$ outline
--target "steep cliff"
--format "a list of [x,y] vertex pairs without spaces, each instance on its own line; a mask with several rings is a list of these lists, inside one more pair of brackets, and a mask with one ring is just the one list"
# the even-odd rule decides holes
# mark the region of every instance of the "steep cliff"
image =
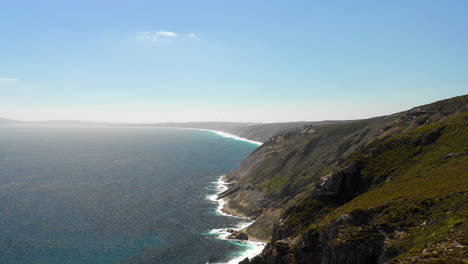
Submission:
[[227,199],[225,210],[255,218],[256,222],[245,230],[251,239],[270,242],[261,255],[245,263],[466,263],[466,229],[468,177],[468,97],[466,95],[419,107],[398,114],[341,124],[306,126],[277,134],[253,153],[235,170],[224,177],[233,185],[219,197]]

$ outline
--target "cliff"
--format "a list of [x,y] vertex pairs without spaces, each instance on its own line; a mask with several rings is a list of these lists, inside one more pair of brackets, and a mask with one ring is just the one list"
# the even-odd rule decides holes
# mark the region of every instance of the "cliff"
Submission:
[[468,96],[465,95],[423,106],[392,115],[347,123],[314,125],[308,125],[276,134],[253,153],[236,169],[224,177],[231,183],[230,189],[219,196],[227,201],[224,210],[254,218],[256,222],[244,231],[253,240],[269,241],[263,253],[252,260],[246,260],[241,263],[459,263],[466,263],[466,230],[468,175]]

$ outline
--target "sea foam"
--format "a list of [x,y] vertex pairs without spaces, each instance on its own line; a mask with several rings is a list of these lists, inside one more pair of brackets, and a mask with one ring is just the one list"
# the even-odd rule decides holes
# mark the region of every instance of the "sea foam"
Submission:
[[[224,175],[219,177],[217,181],[212,183],[214,185],[215,193],[207,196],[207,199],[217,204],[216,213],[228,217],[233,217],[239,219],[240,221],[235,227],[216,229],[211,230],[209,233],[218,239],[225,240],[230,243],[240,246],[243,250],[235,254],[232,259],[227,262],[221,263],[215,263],[218,264],[236,264],[245,259],[246,258],[250,259],[262,252],[266,244],[261,242],[246,241],[227,239],[230,234],[227,230],[230,229],[240,230],[246,228],[255,222],[249,218],[231,215],[226,213],[222,210],[225,203],[224,199],[218,199],[219,194],[220,194],[228,189],[228,183],[223,180]],[[225,132],[215,130],[191,128],[185,128],[188,129],[211,132],[220,136],[237,140],[244,141],[257,145],[262,145],[262,142],[255,141],[244,138]]]
[[254,144],[258,145],[262,145],[264,143],[257,141],[249,140],[249,139],[237,136],[236,135],[224,132],[215,130],[205,130],[203,131],[208,131],[219,135],[223,137],[230,138],[237,140],[244,141]]
[[221,131],[215,130],[205,129],[197,128],[193,128],[175,127],[171,127],[169,128],[184,129],[194,130],[211,132],[223,137],[228,138],[234,139],[236,140],[248,142],[259,146],[263,144],[263,143],[258,141],[250,140],[246,138],[240,137],[236,135]]
[[227,228],[213,229],[208,233],[211,235],[216,236],[217,239],[223,240],[241,247],[243,250],[234,254],[232,259],[226,262],[216,262],[216,264],[236,264],[245,259],[246,258],[250,259],[257,255],[261,253],[264,248],[266,244],[261,242],[255,242],[251,241],[227,239],[230,234],[227,230],[229,229],[240,230],[246,228],[255,222],[249,218],[231,215],[226,213],[222,210],[225,203],[224,199],[218,199],[219,194],[220,194],[228,189],[228,183],[223,180],[223,176],[219,177],[217,181],[212,183],[214,187],[216,194],[209,195],[205,198],[217,204],[216,213],[228,217],[233,217],[239,219],[240,222],[234,227]]

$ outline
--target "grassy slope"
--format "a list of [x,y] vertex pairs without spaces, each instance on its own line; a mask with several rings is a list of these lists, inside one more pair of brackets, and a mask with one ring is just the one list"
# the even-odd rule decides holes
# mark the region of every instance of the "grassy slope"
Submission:
[[[275,136],[272,142],[268,142],[258,151],[248,158],[255,161],[260,160],[261,164],[251,169],[248,173],[250,176],[239,182],[254,184],[259,189],[269,196],[283,196],[287,194],[292,196],[312,187],[311,183],[316,179],[327,174],[336,167],[339,158],[345,157],[357,148],[361,142],[365,142],[368,137],[385,121],[385,118],[374,118],[376,119],[363,120],[345,124],[335,125],[329,125],[307,128],[300,130]],[[241,165],[240,168],[249,167]],[[235,171],[230,174],[235,174]]]
[[[346,213],[363,210],[375,215],[375,220],[367,226],[343,228],[340,234],[341,241],[352,239],[367,239],[370,234],[375,234],[374,230],[388,232],[387,242],[389,247],[394,247],[398,252],[392,261],[398,263],[419,263],[423,262],[434,263],[463,263],[466,253],[463,247],[468,242],[465,231],[467,227],[467,207],[466,207],[468,184],[468,113],[465,112],[441,121],[381,140],[372,143],[368,148],[379,148],[381,152],[376,155],[370,155],[363,152],[356,153],[350,160],[364,163],[364,168],[361,172],[364,179],[376,183],[374,188],[330,212],[316,222],[311,224],[308,228],[317,230]],[[421,139],[435,131],[440,134],[434,143],[426,145],[421,143]],[[304,221],[304,211],[308,210],[306,205],[300,216]]]
[[[467,223],[468,157],[468,95],[441,101],[390,116],[358,121],[350,123],[299,129],[276,135],[253,153],[239,168],[228,174],[237,185],[255,186],[278,208],[282,210],[280,225],[274,229],[272,242],[262,256],[268,259],[282,252],[286,257],[301,253],[301,237],[308,234],[319,233],[321,238],[329,236],[328,228],[345,214],[368,215],[369,222],[339,226],[338,235],[315,243],[323,243],[316,248],[341,248],[332,246],[342,244],[359,251],[354,242],[361,241],[363,245],[380,245],[384,238],[384,258],[391,263],[466,263]],[[356,193],[349,197],[340,196],[325,199],[315,196],[318,182],[329,173],[333,174],[342,168],[357,164],[359,171],[350,178],[358,186]],[[285,253],[283,248],[275,246],[277,241],[290,244],[291,250]],[[305,257],[311,252],[303,252]]]

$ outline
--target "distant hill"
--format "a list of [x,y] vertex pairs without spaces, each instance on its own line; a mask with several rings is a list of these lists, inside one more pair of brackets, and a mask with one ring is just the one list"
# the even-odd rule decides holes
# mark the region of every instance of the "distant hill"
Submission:
[[38,124],[42,124],[61,125],[116,125],[117,123],[104,122],[92,121],[69,120],[46,120],[44,121],[29,122],[27,123]]
[[335,124],[349,122],[351,121],[319,121],[315,122],[293,122],[271,123],[261,124],[263,123],[250,123],[228,122],[199,122],[177,123],[168,123],[146,124],[141,124],[145,126],[168,127],[195,128],[221,131],[232,134],[255,141],[264,142],[276,134],[290,129],[299,128],[306,126],[314,126],[328,124]]
[[0,124],[11,124],[15,123],[49,125],[98,125],[121,126],[142,126],[161,127],[184,128],[189,128],[213,130],[220,131],[232,134],[255,141],[264,142],[276,134],[290,129],[301,128],[305,126],[315,126],[329,124],[336,124],[350,122],[352,121],[327,121],[305,122],[294,122],[268,123],[264,124],[260,123],[225,122],[191,122],[177,123],[173,122],[169,123],[145,123],[135,124],[119,123],[97,122],[90,121],[66,120],[26,121],[18,121],[10,119],[0,118]]
[[233,134],[238,135],[241,137],[246,138],[257,141],[264,142],[276,134],[282,132],[287,131],[293,129],[307,127],[305,126],[312,127],[328,124],[338,124],[345,123],[351,121],[318,121],[314,122],[290,122],[276,123],[258,124],[246,126],[226,128],[223,131]]
[[12,120],[13,119],[0,118],[0,124],[8,124],[21,123],[20,121]]
[[183,128],[193,128],[200,129],[215,130],[222,131],[239,128],[246,127],[259,124],[260,123],[252,123],[232,122],[168,122],[164,123],[147,123],[137,124],[140,126],[164,127]]
[[4,118],[0,118],[0,124],[43,124],[48,125],[46,124],[55,125],[114,125],[114,123],[98,122],[88,121],[68,120],[55,120],[35,121],[21,121],[10,119]]

